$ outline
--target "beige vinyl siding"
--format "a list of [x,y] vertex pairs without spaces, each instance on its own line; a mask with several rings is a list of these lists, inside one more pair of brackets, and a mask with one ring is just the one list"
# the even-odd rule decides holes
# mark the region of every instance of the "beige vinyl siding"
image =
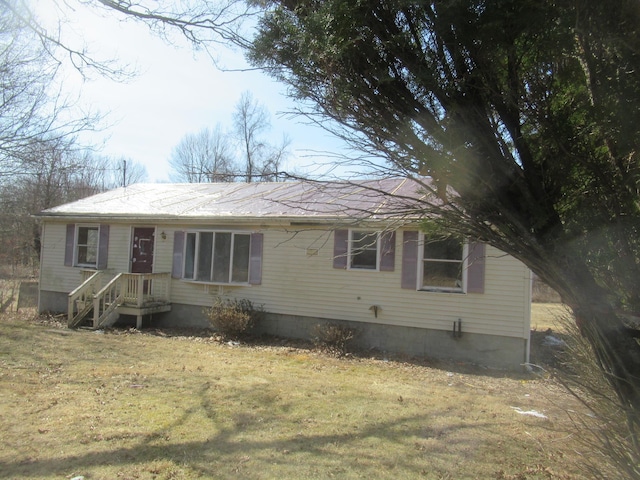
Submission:
[[[41,258],[40,289],[55,292],[69,292],[79,285],[82,277],[81,272],[86,269],[74,266],[68,267],[64,265],[66,238],[66,223],[46,222],[43,225],[43,233]],[[129,272],[130,268],[130,252],[132,226],[128,224],[110,224],[109,235],[108,262],[106,270],[110,273]],[[98,224],[98,222],[88,222],[78,221],[77,224]],[[74,223],[72,220],[67,223]]]
[[[181,280],[172,280],[171,294],[172,302],[206,307],[210,305],[218,294],[251,300],[273,313],[447,330],[451,330],[454,322],[461,318],[463,332],[528,338],[530,302],[530,272],[521,262],[489,246],[486,251],[484,294],[441,293],[401,289],[402,231],[397,231],[394,272],[333,269],[333,232],[308,227],[300,230],[249,226],[231,228],[237,231],[262,232],[264,237],[261,285],[225,286],[210,285]],[[67,293],[79,285],[81,269],[64,266],[65,236],[66,224],[47,221],[44,226],[41,274],[41,289]],[[128,272],[132,224],[111,223],[108,270]],[[158,224],[156,228],[154,272],[170,272],[172,267],[174,231],[190,229],[194,226]],[[374,305],[380,306],[377,319],[369,308]],[[167,236],[163,241],[161,232]]]
[[[439,293],[401,289],[402,236],[399,231],[396,240],[395,270],[391,272],[333,269],[333,235],[321,230],[287,231],[267,228],[262,230],[264,238],[262,285],[253,286],[223,286],[205,285],[184,281],[173,281],[172,298],[175,302],[205,306],[210,305],[221,290],[225,296],[249,299],[264,306],[267,311],[274,313],[448,330],[452,329],[453,322],[461,318],[464,332],[481,333],[527,338],[529,325],[529,305],[530,277],[529,270],[520,262],[491,247],[487,248],[484,294]],[[377,319],[370,309],[374,304],[380,307]],[[317,255],[307,255],[308,249],[318,249]]]
[[111,224],[109,235],[109,246],[107,270],[111,273],[130,272],[131,245],[131,237],[132,227],[128,225]]
[[47,222],[42,225],[40,276],[39,287],[41,290],[57,292],[69,292],[77,287],[81,279],[80,268],[64,267],[65,256],[66,234],[66,223],[51,223]]

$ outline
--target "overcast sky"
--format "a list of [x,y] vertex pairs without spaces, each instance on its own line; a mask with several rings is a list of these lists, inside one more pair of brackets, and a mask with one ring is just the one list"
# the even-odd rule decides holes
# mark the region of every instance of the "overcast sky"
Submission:
[[[147,169],[150,181],[167,181],[169,172],[168,160],[172,150],[187,133],[195,133],[206,127],[214,127],[219,123],[225,128],[231,128],[234,108],[243,92],[248,91],[270,112],[272,127],[270,134],[271,143],[280,144],[284,133],[291,139],[291,156],[283,170],[301,169],[324,161],[315,152],[340,150],[342,144],[318,127],[304,125],[301,119],[289,119],[281,114],[292,110],[294,104],[283,95],[285,89],[260,72],[252,71],[220,71],[205,52],[194,52],[186,42],[180,39],[179,46],[171,46],[153,34],[144,24],[119,17],[115,12],[106,16],[81,5],[74,4],[75,11],[65,10],[63,31],[71,41],[83,41],[96,58],[114,58],[124,66],[135,66],[138,75],[125,83],[97,77],[84,82],[75,71],[68,74],[65,87],[73,91],[80,91],[82,104],[109,114],[106,121],[112,126],[90,139],[96,142],[105,141],[101,154],[116,157],[126,157],[143,164]],[[241,54],[221,50],[217,53],[222,64],[230,69],[246,67]],[[47,0],[40,4],[40,15],[52,19],[59,13],[46,10]]]

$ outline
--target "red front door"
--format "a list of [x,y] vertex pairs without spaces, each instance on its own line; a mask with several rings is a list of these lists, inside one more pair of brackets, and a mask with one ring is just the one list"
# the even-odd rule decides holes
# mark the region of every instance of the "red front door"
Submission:
[[132,257],[131,262],[131,273],[153,273],[153,263],[155,236],[155,228],[151,227],[135,227],[133,231]]

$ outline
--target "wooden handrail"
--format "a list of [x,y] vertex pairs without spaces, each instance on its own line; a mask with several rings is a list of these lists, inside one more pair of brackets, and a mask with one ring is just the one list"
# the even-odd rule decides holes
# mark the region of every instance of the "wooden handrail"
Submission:
[[104,272],[100,271],[95,271],[90,277],[85,280],[75,289],[71,292],[69,293],[69,297],[75,296],[89,285],[99,278],[102,274]]
[[103,287],[98,292],[94,294],[94,298],[96,297],[103,296],[110,287],[115,283],[124,275],[126,275],[122,273],[119,273],[112,279]]
[[104,325],[121,304],[138,308],[170,302],[170,290],[171,278],[170,273],[139,274],[129,273],[119,273],[100,289],[103,271],[96,271],[79,286],[70,293],[68,299],[68,327],[75,327],[93,310],[93,327],[98,328]]
[[117,275],[98,292],[93,297],[93,307],[94,311],[93,320],[93,327],[98,328],[104,322],[106,318],[113,313],[121,302],[123,295],[121,285],[121,279],[125,274],[121,273]]
[[142,308],[149,303],[156,302],[162,303],[169,302],[170,274],[166,273],[145,274],[121,273],[115,277],[97,293],[94,296],[94,328],[99,328],[112,313],[121,305],[130,305],[138,308]]
[[[92,298],[100,284],[102,275],[102,271],[97,271],[85,280],[75,289],[68,294],[68,327],[73,328],[88,314],[92,307]],[[78,310],[76,313],[76,306]]]

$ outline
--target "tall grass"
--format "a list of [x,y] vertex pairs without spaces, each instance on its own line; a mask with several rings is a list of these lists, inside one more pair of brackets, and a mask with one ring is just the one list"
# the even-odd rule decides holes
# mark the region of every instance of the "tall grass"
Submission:
[[583,469],[593,478],[604,479],[615,478],[633,480],[640,480],[640,445],[638,441],[638,419],[629,418],[627,412],[607,380],[606,375],[598,365],[591,345],[580,332],[573,317],[567,312],[556,320],[562,327],[567,347],[562,356],[562,367],[554,372],[560,382],[587,410],[568,410],[576,432],[576,436],[591,454],[584,457]]

